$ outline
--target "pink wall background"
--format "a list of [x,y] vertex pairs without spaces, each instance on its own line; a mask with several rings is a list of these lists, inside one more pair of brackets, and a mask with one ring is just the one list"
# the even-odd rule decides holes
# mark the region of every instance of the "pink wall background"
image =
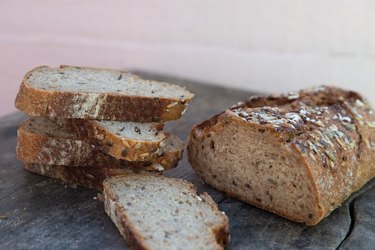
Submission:
[[199,0],[184,1],[164,0],[145,1],[125,0],[85,0],[47,1],[37,0],[31,1],[1,0],[0,5],[0,116],[15,111],[13,102],[24,73],[32,68],[41,65],[57,66],[64,64],[119,68],[137,69],[172,75],[231,87],[270,92],[288,91],[323,83],[333,84],[357,90],[365,94],[371,101],[375,100],[375,3],[364,0],[335,0],[331,1],[315,0],[298,1],[294,0],[281,1],[241,0],[237,1]]

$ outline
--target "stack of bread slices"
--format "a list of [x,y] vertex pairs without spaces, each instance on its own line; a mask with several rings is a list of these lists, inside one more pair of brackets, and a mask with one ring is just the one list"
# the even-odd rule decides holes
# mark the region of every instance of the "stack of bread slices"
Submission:
[[18,133],[17,155],[19,159],[23,161],[25,169],[35,173],[59,179],[67,183],[101,190],[103,181],[107,177],[121,174],[136,170],[153,171],[160,172],[175,167],[182,156],[184,145],[180,139],[174,135],[162,131],[164,122],[179,119],[186,109],[194,95],[183,88],[179,86],[161,82],[146,80],[130,73],[112,70],[65,66],[54,68],[43,66],[32,70],[25,75],[16,99],[16,107],[31,117],[20,125]]
[[199,195],[192,184],[179,179],[165,177],[153,172],[161,172],[175,167],[181,158],[184,147],[183,142],[174,135],[163,132],[163,123],[180,118],[194,95],[180,86],[154,81],[146,80],[129,73],[111,70],[64,66],[53,68],[43,66],[34,69],[25,75],[16,99],[16,107],[31,117],[20,125],[18,132],[17,156],[23,161],[26,170],[39,174],[55,178],[71,184],[78,185],[103,191],[104,209],[125,239],[131,249],[223,249],[229,238],[228,218],[219,211],[215,203],[207,193]]
[[219,211],[215,203],[207,193],[199,195],[192,184],[180,179],[170,178],[155,173],[174,168],[181,158],[184,147],[183,142],[174,135],[163,132],[163,123],[180,118],[194,95],[181,87],[166,83],[146,80],[129,73],[111,70],[64,66],[58,68],[38,67],[26,74],[16,100],[16,107],[32,117],[20,124],[17,148],[17,155],[23,162],[26,170],[39,174],[55,178],[71,184],[78,185],[103,191],[104,209],[125,239],[131,249],[223,249],[229,238],[228,218]]

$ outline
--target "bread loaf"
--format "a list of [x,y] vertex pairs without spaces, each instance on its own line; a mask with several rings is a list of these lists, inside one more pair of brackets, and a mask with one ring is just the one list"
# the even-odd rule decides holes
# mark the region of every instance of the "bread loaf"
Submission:
[[104,69],[99,69],[83,67],[63,66],[59,68],[53,68],[42,66],[32,70],[25,75],[15,102],[16,107],[30,116],[44,116],[56,118],[72,118],[145,122],[159,122],[179,119],[194,95],[180,86],[161,82],[146,80],[127,72]]
[[232,196],[248,203],[275,213],[292,220],[314,226],[368,181],[375,176],[375,116],[368,103],[357,93],[332,87],[319,87],[285,95],[262,97],[254,97],[229,109],[194,127],[190,135],[188,149],[189,160],[193,168],[203,181]]

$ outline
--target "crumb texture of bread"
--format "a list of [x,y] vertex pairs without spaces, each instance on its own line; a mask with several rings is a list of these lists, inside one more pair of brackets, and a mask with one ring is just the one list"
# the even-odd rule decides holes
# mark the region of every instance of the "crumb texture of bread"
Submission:
[[149,80],[145,80],[131,73],[119,71],[103,69],[84,68],[78,67],[64,66],[60,68],[41,67],[34,70],[33,73],[28,76],[28,83],[36,88],[53,90],[58,91],[73,91],[77,92],[104,93],[112,93],[125,94],[131,96],[141,96],[180,99],[183,93],[187,97],[191,96],[186,90],[179,86],[166,83]]
[[92,119],[145,122],[159,122],[179,119],[194,95],[182,87],[169,83],[146,80],[127,72],[113,70],[89,68],[85,67],[63,66],[56,68],[41,66],[30,71],[25,76],[16,99],[16,107],[22,111],[32,116],[44,116],[66,118]]
[[372,164],[375,159],[375,118],[372,110],[366,101],[358,93],[325,86],[284,95],[252,98],[229,109],[194,127],[190,134],[188,148],[189,160],[193,168],[203,181],[224,192],[229,195],[292,220],[310,225],[315,225],[336,208],[354,192],[375,176],[375,169]]
[[197,195],[195,187],[191,184],[181,180],[167,177],[141,173],[142,174],[130,174],[112,177],[105,180],[103,185],[103,189],[105,208],[106,212],[111,218],[128,243],[130,249],[223,249],[228,240],[229,229],[227,217],[223,213],[219,211],[215,203],[208,194]]
[[159,171],[168,170],[175,167],[182,157],[182,153],[184,149],[184,144],[177,136],[169,134],[166,137],[166,144],[164,154],[160,156],[156,156],[146,161],[133,161],[119,160],[111,156],[106,154],[88,143],[77,138],[77,134],[68,131],[50,119],[41,117],[32,117],[21,124],[18,131],[17,150],[17,155],[20,160],[30,163],[56,165],[96,168],[128,168],[155,171]]
[[120,136],[123,140],[127,139],[141,141],[162,141],[165,137],[164,133],[160,132],[161,128],[159,124],[147,123],[126,122],[110,121],[97,121],[98,125],[109,130],[113,134]]

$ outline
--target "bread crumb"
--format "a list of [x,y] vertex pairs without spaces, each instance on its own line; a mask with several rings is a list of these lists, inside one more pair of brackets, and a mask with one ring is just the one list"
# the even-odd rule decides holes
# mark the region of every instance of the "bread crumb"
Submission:
[[154,169],[160,172],[164,171],[164,167],[162,165],[158,164],[154,164],[153,167]]
[[177,102],[174,102],[170,103],[168,106],[167,104],[167,108],[171,108],[177,105],[179,103]]

